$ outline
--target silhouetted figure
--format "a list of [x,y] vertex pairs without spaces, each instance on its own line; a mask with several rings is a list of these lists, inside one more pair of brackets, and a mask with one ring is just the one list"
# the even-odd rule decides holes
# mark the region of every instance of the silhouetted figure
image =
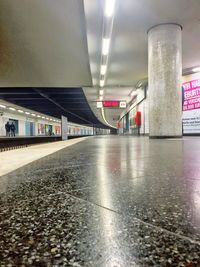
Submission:
[[10,124],[11,136],[14,137],[15,137],[15,131],[16,129],[14,123],[12,122],[11,126]]
[[9,137],[10,135],[10,131],[11,129],[10,128],[11,126],[7,120],[7,123],[5,124],[6,136]]

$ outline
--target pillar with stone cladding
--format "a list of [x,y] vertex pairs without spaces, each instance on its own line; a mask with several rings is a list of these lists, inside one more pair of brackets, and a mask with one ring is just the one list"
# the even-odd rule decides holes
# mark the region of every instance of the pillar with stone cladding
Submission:
[[174,24],[163,24],[152,27],[148,32],[148,73],[149,95],[149,134],[150,138],[159,138],[182,137],[182,113],[181,86],[182,64],[182,29],[180,25]]

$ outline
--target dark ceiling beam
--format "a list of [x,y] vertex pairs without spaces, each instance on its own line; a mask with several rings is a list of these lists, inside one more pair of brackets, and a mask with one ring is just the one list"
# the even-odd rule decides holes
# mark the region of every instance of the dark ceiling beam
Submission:
[[82,111],[90,111],[90,109],[86,108],[68,108],[68,110],[73,111],[71,110]]
[[38,100],[43,100],[45,99],[41,97],[35,98],[31,97],[30,99],[30,97],[26,98],[20,97],[10,97],[9,95],[9,99],[12,100],[21,100],[19,101],[23,100],[27,101]]
[[65,95],[70,95],[68,94],[75,95],[82,95],[82,92],[78,92],[74,90],[75,91],[71,91],[67,92],[67,91],[53,92],[46,90],[48,91],[44,92],[50,96]]
[[[22,101],[18,102],[17,103],[17,104],[23,106],[27,108],[38,108],[38,104],[36,103],[29,103]],[[48,103],[44,103],[43,104],[40,100],[40,104],[42,103],[42,104],[40,108],[39,106],[40,109],[44,108],[42,109],[51,108],[53,110],[59,110],[61,109],[56,106],[53,107],[52,104]],[[74,110],[84,110],[89,111],[91,110],[87,107],[82,107],[81,105],[74,107],[75,106],[71,104],[70,107],[68,104],[68,109],[69,111],[73,109]]]
[[90,124],[91,125],[95,124],[91,122],[72,112],[69,111],[63,107],[58,103],[52,99],[47,95],[44,93],[39,90],[41,89],[35,89],[37,88],[33,89],[39,94],[50,101],[51,102],[57,106],[66,113],[68,113],[80,119],[81,120],[86,122]]
[[[12,94],[19,95],[27,95],[34,94],[33,92],[11,92],[3,91],[3,93],[0,89],[0,95],[6,96],[7,95],[14,95]],[[36,92],[35,94],[36,95]]]
[[[32,94],[33,95],[37,95],[37,92],[30,91],[26,90],[28,91],[23,90],[25,91],[19,91],[21,92],[13,90],[12,92],[4,89],[2,89],[4,90],[0,89],[0,95],[14,95],[12,94],[19,95],[28,95]],[[47,90],[47,94],[51,96],[64,95],[82,95],[82,93],[80,92],[76,92],[74,89],[74,92],[56,92],[58,93],[52,92],[48,92]]]

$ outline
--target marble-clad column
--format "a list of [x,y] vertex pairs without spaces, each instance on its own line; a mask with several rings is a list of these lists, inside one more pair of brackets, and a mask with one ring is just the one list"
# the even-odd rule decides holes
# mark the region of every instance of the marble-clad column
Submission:
[[178,137],[182,136],[182,119],[181,121],[182,113],[181,88],[182,62],[182,27],[176,24],[162,24],[151,28],[148,32],[148,70],[149,92],[149,137]]

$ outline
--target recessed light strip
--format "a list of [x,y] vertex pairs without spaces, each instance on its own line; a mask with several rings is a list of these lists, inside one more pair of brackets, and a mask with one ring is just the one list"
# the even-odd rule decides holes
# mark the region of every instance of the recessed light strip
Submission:
[[102,88],[99,92],[99,95],[102,96],[103,96],[104,92],[104,90]]
[[25,110],[15,108],[10,106],[8,108],[6,105],[2,104],[0,104],[0,108],[5,108],[3,109],[7,108],[12,111],[18,112],[21,113],[25,113],[26,115],[30,115],[34,117],[40,118],[52,121],[60,123],[62,121],[58,120],[57,120],[53,118],[48,118],[43,116],[39,114],[31,113],[28,111],[23,111]]
[[100,80],[100,87],[103,87],[105,83],[105,80]]
[[102,54],[105,56],[107,56],[109,51],[110,41],[110,39],[108,38],[103,38],[102,47]]
[[194,72],[200,72],[200,67],[196,67],[191,70]]
[[[104,87],[105,83],[107,70],[108,60],[110,48],[111,39],[112,33],[114,16],[115,4],[116,1],[114,0],[105,0],[104,12],[103,29],[102,34],[103,32],[102,39],[102,51],[101,60],[100,75],[99,84],[101,88]],[[103,96],[103,95],[99,90],[99,94],[102,98]],[[106,35],[104,34],[107,33]]]
[[101,75],[105,75],[107,70],[107,66],[105,65],[101,65]]
[[1,108],[6,108],[6,106],[1,104],[0,105]]
[[114,11],[115,4],[115,0],[106,0],[105,5],[105,16],[107,17],[111,17],[113,15]]
[[9,107],[9,110],[16,111],[16,109],[12,107]]
[[107,125],[111,127],[112,128],[113,128],[117,129],[118,128],[114,126],[110,124],[109,124],[105,117],[104,108],[101,109],[102,112],[102,116]]

